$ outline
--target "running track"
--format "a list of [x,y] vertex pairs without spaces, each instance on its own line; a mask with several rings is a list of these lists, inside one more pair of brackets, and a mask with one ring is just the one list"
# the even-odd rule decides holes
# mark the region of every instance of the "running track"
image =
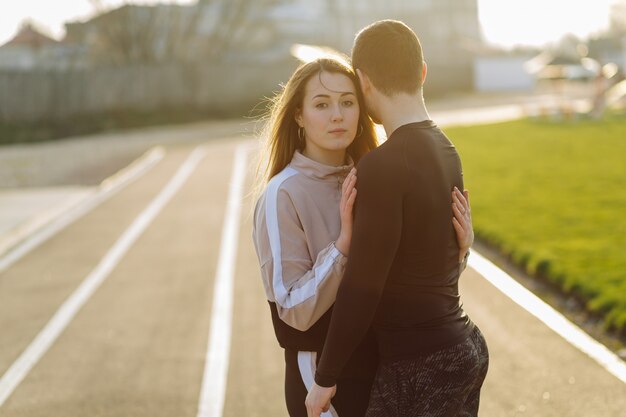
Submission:
[[[0,262],[0,416],[151,416],[230,416],[287,416],[282,401],[282,353],[275,342],[251,240],[252,203],[250,194],[255,162],[253,142],[234,136],[202,144],[167,147],[115,191],[99,196],[46,236],[42,236],[18,253],[4,255]],[[626,416],[626,386],[619,366],[601,352],[594,358],[582,348],[561,335],[543,321],[551,313],[536,309],[537,318],[470,267],[462,277],[462,294],[465,308],[487,337],[491,353],[491,366],[483,392],[480,415],[490,417],[517,416],[561,417]],[[477,255],[471,265],[484,269]]]

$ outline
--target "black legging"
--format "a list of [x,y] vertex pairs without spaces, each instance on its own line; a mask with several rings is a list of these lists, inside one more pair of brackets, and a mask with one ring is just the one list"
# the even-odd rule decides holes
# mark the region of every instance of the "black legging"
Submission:
[[[314,353],[300,352],[300,364],[298,358],[298,352],[293,350],[285,350],[286,369],[285,374],[285,394],[287,407],[290,417],[307,417],[305,401],[308,392],[304,380],[311,382],[315,372],[315,358]],[[360,378],[349,378],[339,379],[337,385],[337,393],[331,403],[339,417],[363,417],[368,405],[372,382],[372,378],[362,377]]]

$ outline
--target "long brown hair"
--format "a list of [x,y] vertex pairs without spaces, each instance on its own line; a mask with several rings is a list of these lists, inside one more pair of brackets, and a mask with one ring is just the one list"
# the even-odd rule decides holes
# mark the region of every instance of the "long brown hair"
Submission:
[[321,72],[338,73],[348,76],[354,84],[360,109],[359,122],[362,130],[346,150],[347,154],[351,157],[355,164],[367,153],[377,146],[377,139],[373,123],[367,113],[364,100],[359,87],[357,76],[346,60],[342,62],[341,58],[325,57],[300,65],[296,70],[282,90],[271,100],[267,117],[267,123],[263,131],[264,142],[264,154],[260,160],[257,172],[258,186],[262,186],[279,173],[290,163],[296,150],[302,151],[304,146],[298,136],[298,125],[296,121],[296,114],[301,109],[304,98],[306,82],[314,76]]

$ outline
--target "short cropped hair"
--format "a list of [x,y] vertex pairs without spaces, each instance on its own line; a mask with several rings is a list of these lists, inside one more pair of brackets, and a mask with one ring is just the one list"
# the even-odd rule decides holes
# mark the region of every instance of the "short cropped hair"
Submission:
[[418,91],[422,83],[423,57],[421,45],[415,33],[405,23],[394,20],[382,20],[371,24],[360,31],[356,36],[352,50],[352,64],[355,69],[359,69],[365,73],[376,88],[387,96],[391,96],[400,93],[407,93],[412,94]]

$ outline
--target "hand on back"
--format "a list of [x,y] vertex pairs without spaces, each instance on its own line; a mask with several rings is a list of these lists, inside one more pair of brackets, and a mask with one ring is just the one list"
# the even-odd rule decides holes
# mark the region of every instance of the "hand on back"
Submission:
[[462,194],[456,186],[452,192],[452,207],[454,216],[452,219],[457,238],[457,242],[460,248],[459,257],[459,262],[462,262],[466,254],[473,243],[474,239],[474,235],[471,214],[471,209],[469,201],[469,191],[465,190]]
[[356,170],[354,167],[344,180],[342,187],[342,194],[340,202],[340,207],[341,229],[340,234],[335,244],[338,250],[347,256],[349,251],[352,233],[353,219],[353,210],[357,192],[356,187]]

